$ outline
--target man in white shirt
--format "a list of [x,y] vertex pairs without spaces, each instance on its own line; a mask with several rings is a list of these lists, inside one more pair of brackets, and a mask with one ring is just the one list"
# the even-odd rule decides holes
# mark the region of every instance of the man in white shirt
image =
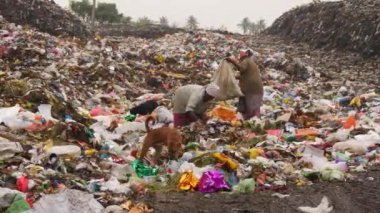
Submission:
[[205,112],[210,105],[210,101],[214,99],[218,93],[219,87],[214,84],[210,84],[206,86],[197,85],[193,84],[194,85],[188,85],[180,87],[176,90],[173,99],[173,104],[174,126],[176,127],[185,126],[200,119],[202,120],[206,120]]

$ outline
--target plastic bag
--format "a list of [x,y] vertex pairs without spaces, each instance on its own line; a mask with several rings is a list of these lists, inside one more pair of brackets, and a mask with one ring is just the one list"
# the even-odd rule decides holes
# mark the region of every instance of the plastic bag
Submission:
[[30,112],[23,112],[21,107],[18,105],[13,106],[15,107],[5,108],[1,108],[0,111],[0,123],[3,123],[8,127],[13,130],[25,129],[29,127],[33,124],[30,120],[34,119],[34,114]]
[[199,182],[197,176],[196,178],[192,171],[188,171],[184,173],[183,173],[179,181],[178,188],[178,189],[182,191],[193,190],[197,187],[198,183]]
[[222,190],[228,190],[231,188],[230,187],[226,182],[224,179],[224,176],[220,171],[214,170],[206,172],[205,172],[199,181],[198,186],[198,191],[205,193],[209,193],[216,192]]
[[346,122],[344,122],[343,126],[346,130],[347,129],[355,128],[356,124],[356,120],[354,116],[349,116]]
[[125,193],[130,189],[125,185],[120,184],[116,177],[111,177],[109,180],[101,185],[101,191],[112,191],[114,193],[120,194]]
[[64,145],[62,146],[54,146],[47,150],[49,151],[46,151],[50,154],[53,153],[59,155],[57,156],[64,155],[75,157],[79,157],[81,154],[81,148],[79,146],[73,145]]
[[253,148],[248,151],[250,159],[256,159],[258,156],[262,156],[264,154],[264,150],[260,148]]
[[20,143],[16,142],[9,142],[9,141],[4,139],[0,137],[0,160],[4,160],[8,159],[12,157],[17,153],[23,152],[23,149]]
[[218,160],[218,162],[225,164],[229,170],[236,171],[238,167],[238,163],[224,154],[222,153],[214,153],[212,156]]
[[17,177],[16,186],[17,184],[17,189],[22,192],[26,193],[28,190],[28,180],[27,176],[22,176],[18,178]]
[[100,213],[104,212],[104,208],[98,201],[93,198],[93,195],[77,190],[67,189],[59,193],[47,195],[43,196],[39,201],[34,204],[34,208],[25,213],[52,213],[50,212],[59,213],[71,213],[75,212],[88,213]]
[[159,107],[155,109],[155,113],[157,114],[157,121],[160,123],[166,123],[164,124],[172,123],[174,119],[173,113],[167,109],[167,108],[163,106],[159,106]]
[[233,187],[233,191],[239,193],[247,193],[254,192],[255,188],[255,182],[253,178],[248,178],[250,179],[241,180],[239,184]]
[[218,96],[215,98],[218,100],[224,100],[231,99],[237,97],[243,96],[243,95],[234,74],[232,67],[227,61],[223,60],[220,65],[219,68],[214,74],[211,80],[213,82],[220,87]]
[[236,113],[234,109],[224,106],[216,106],[213,110],[208,113],[208,115],[213,117],[224,121],[228,121],[229,122],[238,120],[237,114]]
[[344,179],[344,174],[341,170],[327,168],[321,171],[321,179],[325,181],[343,181]]
[[30,207],[29,205],[24,198],[24,197],[19,194],[16,194],[10,206],[6,209],[4,213],[21,213],[26,211],[30,209]]
[[49,104],[40,104],[42,105],[38,106],[38,110],[39,112],[45,120],[53,120],[53,118],[51,114],[51,112],[52,106]]
[[119,134],[123,134],[129,132],[134,132],[139,131],[144,132],[146,131],[145,126],[146,125],[142,122],[128,122],[118,126],[115,130],[116,133]]
[[20,195],[24,200],[26,198],[25,194],[21,192],[16,190],[12,190],[7,188],[4,188],[0,187],[0,210],[6,208],[10,206],[14,200],[16,194]]
[[154,168],[144,165],[140,160],[136,160],[132,162],[132,167],[136,173],[138,177],[143,178],[141,177],[148,176],[156,176],[158,174],[159,170],[159,168],[155,167]]
[[356,135],[354,138],[344,142],[340,142],[336,143],[333,145],[333,149],[339,151],[343,151],[348,150],[353,153],[358,154],[365,154],[370,146],[372,146],[375,144],[380,144],[380,135],[374,131],[370,131],[368,134],[362,135]]
[[188,171],[192,171],[196,178],[200,179],[202,176],[204,172],[212,170],[213,168],[212,166],[208,166],[200,168],[196,166],[196,165],[192,163],[185,162],[179,167],[178,172],[180,173],[184,173]]
[[320,171],[327,168],[333,169],[337,169],[343,171],[347,170],[347,166],[345,162],[337,162],[339,163],[329,162],[327,159],[324,155],[324,151],[314,147],[310,146],[306,146],[306,147],[303,153],[303,160],[312,163],[313,166],[315,170]]

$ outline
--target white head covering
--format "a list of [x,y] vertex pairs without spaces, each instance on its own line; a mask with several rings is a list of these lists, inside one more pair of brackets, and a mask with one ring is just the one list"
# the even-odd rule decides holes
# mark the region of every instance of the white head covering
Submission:
[[216,97],[218,94],[220,90],[219,86],[214,83],[210,83],[210,84],[206,86],[206,90],[207,94],[209,94],[211,96]]

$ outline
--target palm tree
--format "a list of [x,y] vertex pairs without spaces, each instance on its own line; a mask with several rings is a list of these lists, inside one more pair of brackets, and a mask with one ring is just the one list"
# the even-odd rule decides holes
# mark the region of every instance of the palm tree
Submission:
[[245,17],[239,25],[238,23],[238,27],[240,27],[243,31],[243,32],[245,35],[248,31],[250,27],[251,22],[250,21],[248,17]]
[[249,26],[248,30],[251,35],[254,35],[258,33],[258,25],[257,24],[253,22],[254,23],[250,23]]
[[257,24],[257,30],[259,33],[265,30],[266,28],[266,24],[264,19],[260,19],[259,22],[258,20],[256,26]]
[[167,17],[164,16],[159,18],[161,19],[159,20],[160,24],[161,25],[166,27],[169,26],[169,22]]
[[192,15],[190,16],[189,17],[187,21],[187,28],[190,30],[196,30],[198,28],[198,24],[199,24],[196,18]]

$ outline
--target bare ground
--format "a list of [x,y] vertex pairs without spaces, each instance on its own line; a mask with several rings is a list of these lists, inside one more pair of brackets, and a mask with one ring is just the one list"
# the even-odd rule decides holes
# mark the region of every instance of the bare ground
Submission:
[[[287,213],[298,212],[298,206],[318,206],[323,196],[327,196],[334,209],[333,212],[356,213],[380,212],[380,200],[377,196],[380,191],[380,166],[376,166],[366,173],[358,174],[356,179],[344,182],[334,183],[319,182],[309,186],[301,187],[290,187],[286,191],[280,192],[283,194],[290,194],[290,196],[282,199],[272,196],[273,191],[257,192],[250,194],[239,194],[217,193],[207,195],[196,192],[187,192],[181,193],[177,192],[163,193],[150,193],[138,199],[144,201],[154,209],[154,212],[171,212],[175,213],[198,212],[203,213],[210,212],[215,213],[224,212],[271,212],[275,213],[282,212]],[[374,180],[368,180],[371,176]]]

